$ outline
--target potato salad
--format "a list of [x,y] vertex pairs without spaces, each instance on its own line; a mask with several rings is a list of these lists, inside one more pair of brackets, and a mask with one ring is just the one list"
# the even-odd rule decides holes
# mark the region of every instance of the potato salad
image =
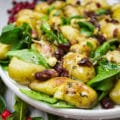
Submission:
[[78,0],[49,0],[45,1],[37,1],[33,7],[26,7],[28,2],[21,4],[22,7],[16,11],[17,8],[14,7],[13,13],[10,11],[13,16],[9,19],[9,24],[3,28],[2,32],[0,36],[0,63],[3,69],[7,71],[10,78],[24,86],[28,86],[29,89],[19,89],[22,93],[34,99],[45,102],[53,107],[62,108],[69,108],[88,109],[93,108],[99,104],[101,104],[102,108],[108,109],[113,108],[115,104],[120,104],[120,36],[120,4],[109,5],[106,0],[84,0],[81,2]]

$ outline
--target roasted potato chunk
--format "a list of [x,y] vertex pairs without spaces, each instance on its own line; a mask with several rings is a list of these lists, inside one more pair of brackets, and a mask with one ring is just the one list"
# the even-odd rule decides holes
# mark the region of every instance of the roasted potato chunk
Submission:
[[113,62],[119,64],[120,64],[120,51],[119,50],[115,50],[113,51],[109,51],[105,56],[105,57],[108,61]]
[[120,21],[120,4],[116,3],[118,4],[115,4],[115,5],[111,7],[112,15],[113,18],[119,21]]
[[45,81],[40,80],[42,81],[34,81],[30,83],[32,84],[29,85],[31,89],[38,91],[43,92],[50,95],[54,95],[54,94],[58,88],[60,86],[66,82],[67,80],[68,82],[68,78],[64,77],[55,77],[57,78],[53,78],[49,80],[44,82]]
[[30,88],[37,91],[43,92],[47,94],[52,95],[56,98],[62,100],[63,100],[76,106],[76,107],[83,108],[90,108],[94,105],[97,100],[97,95],[95,91],[94,90],[83,83],[78,81],[75,81],[69,78],[63,77],[56,77],[44,82],[37,81],[33,81],[30,85]]
[[49,15],[49,17],[59,16],[62,17],[63,16],[63,12],[62,11],[58,9],[55,9],[51,11]]
[[51,25],[53,29],[58,30],[59,30],[59,26],[61,25],[62,21],[60,17],[58,16],[53,16],[55,17],[50,17],[49,21],[48,21],[50,25]]
[[103,18],[100,22],[101,29],[100,30],[104,37],[108,39],[114,38],[118,38],[116,37],[120,38],[120,23],[116,21],[113,21],[111,18],[107,17],[105,18]]
[[66,70],[70,73],[68,74],[73,77],[74,78],[75,78],[84,82],[87,82],[92,79],[95,75],[95,70],[93,66],[92,65],[90,66],[84,66],[78,65],[78,62],[82,60],[84,58],[86,58],[86,55],[81,54],[77,53],[71,53],[73,52],[69,53],[68,54],[64,56],[63,61],[63,67],[67,69]]
[[35,6],[35,11],[39,12],[40,13],[47,13],[49,6],[47,3],[48,2],[42,2],[38,4]]
[[84,9],[87,13],[87,11],[94,11],[101,8],[109,8],[109,5],[106,0],[98,0],[100,1],[96,0],[84,0],[82,3],[83,7],[84,5]]
[[45,70],[45,68],[43,66],[34,64],[32,63],[28,63],[23,61],[19,59],[14,57],[15,58],[12,58],[8,67],[8,73],[11,78],[18,82],[22,84],[28,84],[33,80],[35,80],[34,75],[35,73],[41,71]]
[[82,54],[84,54],[88,56],[89,56],[89,55],[91,51],[96,49],[98,45],[98,41],[96,39],[92,38],[82,38],[84,39],[80,40],[81,41],[77,44],[72,45],[70,49],[70,51],[75,52]]
[[67,102],[72,104],[73,105],[74,105],[79,108],[90,108],[96,103],[97,99],[97,95],[95,91],[94,90],[83,83],[81,82],[69,80],[69,81],[64,84],[63,84],[59,87],[58,88],[54,95],[55,98],[67,101]]
[[64,25],[66,26],[61,26],[60,29],[65,38],[66,38],[71,42],[69,43],[74,44],[78,42],[78,37],[79,39],[80,34],[79,30],[76,29],[68,25]]
[[64,15],[67,17],[76,16],[80,15],[79,11],[76,7],[71,5],[68,5],[64,7]]
[[57,9],[61,9],[65,6],[65,2],[63,1],[58,0],[54,1],[52,5]]
[[6,54],[10,49],[10,45],[5,44],[1,43],[0,44],[0,59],[5,59],[6,58]]
[[113,89],[112,89],[110,93],[110,97],[113,101],[114,102],[117,104],[120,104],[120,80],[118,80],[115,85]]

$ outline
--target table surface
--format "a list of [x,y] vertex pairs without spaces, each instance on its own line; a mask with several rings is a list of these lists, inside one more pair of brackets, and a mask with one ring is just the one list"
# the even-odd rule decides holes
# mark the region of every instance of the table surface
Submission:
[[[7,23],[7,15],[6,11],[9,7],[10,9],[10,4],[12,0],[7,0],[7,3],[6,0],[0,0],[0,9],[1,13],[0,11],[0,16],[4,16],[5,17],[0,17],[0,33],[2,28],[2,27],[6,25]],[[14,100],[14,93],[10,90],[8,89],[5,96],[7,103],[7,105],[8,109],[13,110]],[[35,110],[37,109],[32,108],[32,115],[30,116],[40,116],[44,117],[45,120],[48,120],[47,115],[47,114],[41,111]],[[61,118],[60,116],[59,120],[72,120],[74,119],[69,119]],[[120,120],[120,118],[116,119],[113,120]],[[114,0],[116,1],[120,1],[120,0]],[[100,118],[99,120],[101,120]],[[10,100],[12,101],[9,101]]]

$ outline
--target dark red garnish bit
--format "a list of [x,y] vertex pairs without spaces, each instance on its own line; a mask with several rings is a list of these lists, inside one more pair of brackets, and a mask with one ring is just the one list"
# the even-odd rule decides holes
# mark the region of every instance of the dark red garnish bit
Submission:
[[58,73],[53,69],[47,69],[49,70],[45,70],[40,72],[35,73],[35,77],[37,80],[41,80],[42,81],[47,80],[51,78],[59,76],[58,75]]
[[63,49],[60,49],[58,48],[55,53],[55,56],[59,61],[64,55],[65,54]]
[[77,5],[81,5],[81,1],[79,0],[77,0],[76,3]]
[[94,37],[100,42],[98,43],[103,44],[106,40],[106,38],[102,35],[99,34]]
[[96,15],[94,11],[86,11],[85,14],[87,17],[94,17],[95,19]]
[[100,8],[101,6],[101,4],[100,3],[96,3],[97,8]]
[[118,24],[120,22],[114,19],[105,19],[105,21],[109,23]]
[[80,66],[92,66],[92,64],[87,57],[82,59],[78,62],[79,67]]
[[97,19],[95,19],[97,18],[93,16],[91,17],[90,18],[89,22],[90,22],[96,27],[100,30],[100,25]]
[[55,53],[55,57],[59,60],[62,59],[63,56],[69,51],[70,45],[71,44],[60,44],[58,47],[58,48]]
[[27,119],[25,120],[32,120],[32,118],[31,117],[27,117]]
[[54,68],[54,69],[58,72],[59,76],[64,77],[69,77],[69,73],[68,72],[63,66],[63,61],[61,60],[62,61],[58,61]]
[[118,29],[116,29],[118,28],[114,29],[113,33],[113,37],[117,37],[118,33]]
[[15,15],[21,10],[26,8],[29,9],[33,9],[37,1],[38,0],[34,0],[31,2],[26,1],[24,2],[18,2],[15,0],[13,0],[12,5],[13,3],[13,7],[11,9],[7,10],[7,11],[9,15],[8,20],[8,24],[15,22],[16,18]]
[[55,0],[47,0],[48,5],[49,4],[52,4]]
[[11,114],[10,111],[6,109],[1,115],[3,120],[6,120],[8,116],[12,115]]
[[102,108],[107,109],[113,108],[114,106],[114,104],[112,100],[108,97],[105,97],[100,101]]

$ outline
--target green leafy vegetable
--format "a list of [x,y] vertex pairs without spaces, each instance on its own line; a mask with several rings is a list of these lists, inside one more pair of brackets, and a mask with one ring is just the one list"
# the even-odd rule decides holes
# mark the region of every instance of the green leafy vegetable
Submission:
[[120,74],[120,70],[113,70],[115,69],[112,70],[104,71],[100,73],[97,74],[96,77],[95,77],[87,83],[89,84],[87,85],[94,86],[98,83],[102,81],[112,77],[118,74],[119,72]]
[[102,57],[101,56],[105,55],[109,50],[112,50],[117,47],[115,46],[119,44],[118,40],[108,40],[108,41],[104,43],[99,47],[97,48],[94,54],[94,56],[93,61],[98,59]]
[[4,99],[0,94],[0,115],[6,108],[6,104]]
[[96,27],[89,22],[85,21],[79,21],[78,24],[80,27],[80,32],[87,35],[87,36],[91,36],[93,33],[95,28]]
[[99,96],[99,100],[100,100],[107,95],[108,92],[110,91],[114,84],[114,79],[115,81],[116,77],[114,77],[120,73],[120,66],[117,65],[117,64],[109,62],[105,60],[101,60],[98,64],[96,71],[97,69],[97,75],[91,80],[87,83],[89,85],[95,89],[96,90],[100,92]]
[[80,19],[84,17],[77,15],[75,16],[74,16],[67,18],[63,17],[61,18],[62,20],[62,25],[69,25],[70,24],[72,19]]
[[28,109],[28,104],[27,104],[21,100],[17,97],[16,98],[16,102],[14,106],[15,111],[14,116],[14,120],[26,120],[26,117],[28,113],[29,107]]
[[63,35],[60,33],[56,33],[55,35],[55,33],[50,27],[48,23],[43,23],[41,27],[42,32],[43,32],[49,41],[53,43],[54,42],[56,41],[58,44],[64,44],[68,43],[67,39],[65,39]]
[[57,102],[57,99],[49,96],[49,95],[43,93],[32,91],[33,90],[20,89],[21,92],[30,97],[36,100],[38,100],[46,102],[52,104]]
[[58,108],[74,108],[74,106],[64,101],[59,101],[54,104],[51,104],[51,106]]
[[14,50],[23,48],[27,48],[30,47],[32,41],[31,38],[31,29],[29,25],[25,23],[24,24],[18,27],[16,27],[16,26],[12,24],[8,25],[7,26],[3,28],[2,33],[0,37],[0,42],[5,44],[9,44],[11,45],[11,49]]
[[24,61],[28,62],[42,65],[46,67],[47,68],[49,68],[49,65],[47,63],[45,58],[36,51],[34,51],[27,49],[23,49],[23,50],[9,51],[7,54],[7,56],[12,57],[14,56],[20,58],[18,59],[22,59]]
[[100,9],[99,9],[95,12],[97,16],[98,15],[103,15],[108,13],[108,10],[102,8]]
[[55,7],[56,6],[52,5],[48,8],[47,12],[49,15],[52,11],[53,10],[55,9]]

